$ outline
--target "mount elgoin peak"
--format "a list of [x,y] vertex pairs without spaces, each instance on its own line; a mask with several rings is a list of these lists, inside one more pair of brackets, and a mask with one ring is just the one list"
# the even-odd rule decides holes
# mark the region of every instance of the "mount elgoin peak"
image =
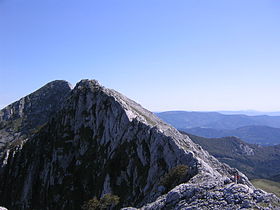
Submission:
[[[94,80],[81,80],[72,90],[66,81],[53,81],[42,88],[12,104],[0,111],[0,140],[1,144],[0,179],[0,205],[12,209],[80,209],[84,202],[94,197],[99,199],[109,193],[119,196],[120,202],[112,208],[119,209],[231,209],[279,209],[280,201],[276,196],[255,188],[244,174],[220,162],[192,141],[187,135],[183,135],[150,112],[131,100],[116,91],[104,87]],[[183,176],[172,172],[177,166],[185,166]],[[168,175],[172,177],[167,185],[164,178]]]

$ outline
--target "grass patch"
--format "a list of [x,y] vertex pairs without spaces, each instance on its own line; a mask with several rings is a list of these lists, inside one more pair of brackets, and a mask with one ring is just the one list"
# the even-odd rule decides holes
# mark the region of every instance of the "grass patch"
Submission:
[[252,184],[257,188],[259,188],[267,192],[272,193],[273,193],[279,197],[280,197],[280,183],[278,182],[276,182],[264,179],[253,179],[255,180],[251,180]]

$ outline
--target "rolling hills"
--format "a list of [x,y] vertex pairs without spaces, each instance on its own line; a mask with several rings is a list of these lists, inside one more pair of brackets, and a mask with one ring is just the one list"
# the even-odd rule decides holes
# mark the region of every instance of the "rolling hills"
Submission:
[[211,138],[206,138],[193,135],[187,134],[193,141],[201,146],[212,155],[222,162],[226,163],[232,167],[237,168],[244,173],[251,179],[269,179],[275,181],[279,181],[280,167],[280,145],[274,146],[266,146],[254,145],[246,143],[239,139],[235,137]]
[[156,113],[159,117],[168,123],[172,125],[178,129],[194,135],[201,136],[209,138],[216,138],[230,136],[235,136],[242,139],[247,142],[252,144],[269,145],[275,145],[280,144],[280,116],[270,116],[262,115],[258,116],[236,115],[226,115],[215,112],[197,112],[175,111]]

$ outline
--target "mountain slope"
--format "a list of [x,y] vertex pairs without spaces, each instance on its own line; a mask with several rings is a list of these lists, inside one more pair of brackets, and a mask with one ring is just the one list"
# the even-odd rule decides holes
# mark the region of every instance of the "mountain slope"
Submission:
[[47,122],[50,117],[59,109],[60,103],[71,90],[69,83],[65,81],[57,80],[47,84],[33,93],[30,94],[24,97],[1,110],[0,111],[0,158],[5,146],[6,148],[12,143],[17,144],[13,141],[20,141],[28,138],[32,134],[36,132],[40,127]]
[[[134,102],[117,92],[103,87],[93,80],[83,80],[75,86],[64,102],[61,109],[30,139],[6,151],[0,171],[0,205],[13,209],[80,209],[83,202],[95,196],[99,198],[108,192],[120,196],[120,203],[117,208],[128,206],[141,206],[156,200],[154,206],[159,204],[166,207],[175,206],[179,203],[186,202],[185,197],[191,197],[202,209],[208,205],[203,197],[206,192],[212,192],[213,198],[213,206],[217,208],[227,205],[234,208],[245,206],[259,207],[261,202],[268,202],[272,206],[278,205],[279,198],[255,189],[243,174],[221,163],[211,156],[200,147],[192,142],[188,136],[183,135]],[[179,165],[185,165],[189,168],[185,180],[186,184],[182,184],[170,191],[161,184],[162,177],[166,175],[170,170]],[[233,174],[240,174],[239,184],[234,184]],[[233,200],[241,190],[243,197]],[[220,191],[224,196],[218,196]],[[189,194],[190,189],[194,190]]]
[[253,145],[246,143],[235,137],[213,138],[206,138],[195,136],[196,135],[186,134],[196,143],[203,147],[202,148],[206,150],[212,155],[222,162],[226,163],[232,167],[237,168],[244,173],[251,179],[257,179],[261,178],[275,180],[274,177],[280,174],[280,145],[274,146],[261,146]]

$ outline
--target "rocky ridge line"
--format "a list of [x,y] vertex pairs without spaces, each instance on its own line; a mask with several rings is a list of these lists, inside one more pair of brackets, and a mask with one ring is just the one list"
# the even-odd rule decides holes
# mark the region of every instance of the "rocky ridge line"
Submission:
[[[58,112],[38,133],[17,150],[11,150],[7,157],[4,167],[0,174],[0,178],[5,181],[0,184],[0,204],[9,207],[20,209],[79,209],[84,201],[95,196],[100,197],[107,193],[117,194],[121,201],[118,207],[129,206],[145,207],[142,209],[183,208],[193,207],[199,208],[207,205],[207,196],[214,200],[211,204],[214,208],[223,207],[226,203],[234,208],[239,208],[249,202],[248,206],[263,209],[262,204],[267,203],[273,207],[279,204],[279,199],[275,196],[255,189],[243,174],[218,161],[199,146],[192,142],[190,138],[181,134],[174,128],[163,122],[151,113],[118,92],[103,87],[93,80],[81,80],[71,92]],[[179,185],[165,194],[160,189],[160,179],[174,167],[181,164],[188,165],[190,179],[187,183]],[[240,184],[235,184],[232,176],[238,172],[240,178]],[[244,195],[240,197],[239,201],[230,203],[242,191]]]

